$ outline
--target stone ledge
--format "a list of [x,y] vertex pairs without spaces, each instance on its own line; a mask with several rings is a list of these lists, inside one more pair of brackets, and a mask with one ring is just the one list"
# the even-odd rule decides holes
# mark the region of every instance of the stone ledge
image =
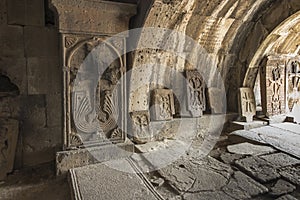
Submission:
[[134,151],[134,144],[129,141],[127,143],[111,145],[106,145],[81,149],[65,151],[57,152],[56,157],[56,175],[65,175],[68,171],[70,169],[84,166],[103,162],[116,159],[123,158],[130,156]]

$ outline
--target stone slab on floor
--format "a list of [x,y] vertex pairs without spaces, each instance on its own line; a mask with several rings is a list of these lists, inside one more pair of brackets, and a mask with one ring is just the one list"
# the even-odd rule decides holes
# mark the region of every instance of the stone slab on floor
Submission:
[[300,135],[300,126],[299,124],[291,123],[280,123],[278,124],[273,124],[270,126],[274,127],[289,131],[290,131],[299,135]]
[[231,153],[237,154],[248,155],[260,155],[274,152],[277,151],[273,148],[268,146],[260,145],[256,145],[246,142],[244,143],[243,143],[232,145],[227,146],[227,150]]
[[251,156],[253,157],[249,157],[236,161],[235,163],[240,169],[244,171],[252,177],[260,181],[265,183],[271,181],[275,180],[280,177],[280,175],[272,165],[268,162],[263,159],[256,156]]
[[229,196],[230,196],[235,199],[250,199],[255,196],[268,192],[268,188],[254,180],[240,171],[236,171],[233,175],[228,184],[223,188],[221,189]]
[[211,157],[207,157],[202,159],[188,158],[187,157],[178,160],[170,165],[164,168],[158,170],[159,174],[170,184],[180,192],[190,192],[195,193],[203,191],[215,191],[219,190],[226,185],[230,178],[232,173],[233,173],[232,169],[228,166]]
[[257,128],[249,130],[250,131],[242,130],[233,132],[232,134],[236,135],[252,140],[257,141],[261,143],[269,144],[277,149],[278,149],[285,152],[297,157],[300,158],[300,135],[291,131],[282,129],[280,128],[269,126],[264,126],[266,127]]
[[284,168],[281,169],[279,173],[280,173],[281,176],[289,181],[294,184],[299,186],[300,184],[300,165],[296,166],[291,166]]
[[283,195],[290,193],[292,193],[296,188],[295,186],[288,182],[284,180],[280,179],[276,182],[276,183],[271,189],[271,190],[270,194],[274,196],[278,196]]
[[113,199],[124,200],[132,199],[151,200],[155,200],[156,198],[153,194],[131,167],[128,161],[124,159],[125,160],[119,160],[126,171],[131,171],[131,173],[120,171],[112,168],[107,165],[103,164],[96,164],[78,168],[71,169],[70,172],[71,187],[73,199],[78,200],[84,199],[85,200]]
[[188,193],[184,195],[184,199],[187,200],[235,200],[235,199],[229,196],[225,193],[221,191],[217,191],[213,192],[209,192],[193,193]]
[[277,153],[261,156],[259,157],[261,158],[272,164],[273,167],[275,168],[279,168],[289,166],[300,164],[300,159],[297,159],[285,153],[280,152],[282,153]]

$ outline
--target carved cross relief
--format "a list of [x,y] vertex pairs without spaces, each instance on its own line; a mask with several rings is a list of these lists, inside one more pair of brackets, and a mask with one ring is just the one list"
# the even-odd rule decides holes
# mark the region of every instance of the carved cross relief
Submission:
[[292,112],[292,110],[295,104],[300,103],[299,101],[300,97],[300,65],[299,61],[295,60],[292,60],[287,63],[287,105],[290,112]]
[[152,119],[155,120],[169,120],[173,119],[173,115],[175,114],[174,101],[173,94],[172,90],[166,89],[156,89],[153,91],[152,104]]
[[191,113],[193,117],[201,117],[206,107],[205,96],[205,83],[203,78],[201,74],[196,70],[187,70],[186,73],[187,82],[188,108]]
[[246,117],[246,121],[249,122],[253,121],[253,117],[256,113],[256,106],[254,94],[253,90],[250,88],[240,88],[240,94],[239,92],[240,100],[240,112],[241,116],[242,116]]

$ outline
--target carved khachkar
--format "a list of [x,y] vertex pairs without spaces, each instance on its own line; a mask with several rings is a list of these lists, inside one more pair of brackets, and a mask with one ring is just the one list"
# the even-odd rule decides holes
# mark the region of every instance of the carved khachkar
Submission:
[[203,78],[201,74],[196,70],[187,70],[186,72],[187,86],[187,92],[188,108],[191,113],[193,117],[201,117],[206,107],[205,96],[205,83]]
[[285,61],[281,58],[280,58],[269,56],[265,66],[261,69],[261,81],[262,101],[262,105],[263,111],[266,115],[267,116],[272,116],[276,115],[285,114],[286,113],[285,98],[286,97],[285,90]]
[[300,64],[299,60],[293,59],[288,62],[286,67],[287,77],[286,83],[287,83],[286,91],[287,93],[287,105],[290,112],[292,112],[293,108],[295,104],[299,104],[300,96]]
[[150,116],[148,111],[135,111],[131,113],[130,112],[132,123],[132,140],[137,143],[144,143],[148,142],[152,140],[153,136],[149,127],[150,127]]
[[174,114],[175,114],[174,101],[173,94],[172,90],[166,89],[156,89],[153,91],[152,102],[152,108],[151,106],[152,112],[152,119],[155,120],[170,120],[172,119]]
[[65,148],[71,148],[83,145],[90,145],[106,143],[110,140],[114,142],[120,142],[125,140],[125,136],[126,124],[125,116],[126,110],[125,74],[125,61],[123,55],[125,47],[125,38],[117,38],[110,42],[106,42],[107,37],[103,36],[96,37],[87,35],[63,34],[65,73],[64,72],[65,82]]
[[253,121],[253,117],[256,113],[256,106],[254,94],[253,90],[250,88],[240,88],[239,91],[239,103],[240,115],[246,118],[246,122],[251,122]]
[[0,180],[2,180],[6,177],[7,173],[11,172],[13,170],[13,166],[15,157],[16,146],[18,137],[19,129],[19,123],[17,120],[11,119],[0,119]]

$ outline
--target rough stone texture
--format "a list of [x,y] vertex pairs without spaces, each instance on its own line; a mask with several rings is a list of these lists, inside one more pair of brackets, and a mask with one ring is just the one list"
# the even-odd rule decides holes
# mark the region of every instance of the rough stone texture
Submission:
[[277,200],[299,200],[291,195],[285,195],[283,196],[282,196],[276,199]]
[[[41,57],[48,58],[54,61],[59,61],[58,59],[59,53],[58,49],[59,43],[59,39],[58,30],[52,27],[40,27],[30,26],[26,26],[25,25],[24,30],[24,31],[25,53],[26,57],[39,57],[42,61]],[[38,41],[37,43],[37,38],[39,39]],[[55,68],[55,66],[52,67]]]
[[184,199],[189,200],[220,200],[233,200],[235,199],[229,196],[226,193],[219,191],[215,192],[208,192],[194,193],[196,194],[190,193],[184,195]]
[[242,143],[234,145],[231,145],[227,146],[227,150],[231,153],[237,154],[248,155],[259,155],[264,154],[271,153],[275,151],[277,151],[273,148],[268,146],[256,145],[249,143],[245,142],[247,143]]
[[241,172],[237,171],[233,175],[228,184],[222,190],[228,195],[235,199],[250,199],[251,197],[259,195],[268,192],[268,188],[255,181]]
[[7,8],[8,8],[7,12],[8,18],[8,24],[17,25],[27,25],[40,26],[44,26],[45,24],[45,20],[44,5],[44,1],[36,0],[9,0],[7,4]]
[[240,114],[241,116],[246,118],[246,122],[251,122],[253,121],[253,117],[256,113],[256,106],[254,94],[252,88],[240,88],[239,90],[239,94]]
[[17,120],[11,119],[6,119],[0,118],[0,170],[0,180],[2,180],[6,178],[7,173],[8,173],[12,172],[14,164],[14,160],[15,156],[16,148],[19,132],[19,123]]
[[[76,33],[92,33],[103,34],[103,33],[116,34],[128,30],[129,23],[128,22],[131,16],[136,13],[136,5],[130,4],[126,4],[111,2],[94,1],[64,0],[51,0],[51,2],[56,8],[60,16],[59,23],[59,28],[61,32]],[[68,19],[76,19],[76,23],[73,22]],[[95,19],[102,19],[100,21]]]
[[156,198],[150,189],[136,173],[131,167],[129,163],[125,159],[122,163],[123,167],[127,169],[131,169],[131,173],[127,173],[122,171],[115,170],[104,164],[98,164],[70,170],[72,190],[73,196],[76,199],[93,199],[95,200],[100,198],[103,199],[120,199],[124,200],[129,199],[155,200]]
[[300,166],[298,165],[299,166],[291,167],[282,168],[279,173],[280,173],[281,176],[288,180],[296,185],[300,185]]
[[295,156],[299,158],[300,158],[300,148],[299,150],[300,144],[300,135],[293,132],[278,128],[269,126],[264,127],[252,129],[249,131],[242,130],[233,132],[232,134],[241,136],[262,143],[266,143],[278,149]]
[[258,157],[253,157],[250,157],[239,160],[235,162],[237,166],[243,170],[244,170],[252,177],[260,181],[264,182],[268,182],[276,179],[280,177],[280,174],[272,167],[271,163],[269,163],[266,161]]
[[271,188],[271,190],[270,194],[276,196],[278,196],[293,192],[296,188],[295,186],[288,182],[281,179],[279,180],[278,180],[276,184]]
[[83,149],[67,151],[58,152],[56,155],[56,172],[58,175],[65,174],[68,170],[73,168],[80,167],[88,165],[111,160],[118,159],[130,156],[133,152],[135,147],[131,144],[119,144],[115,146],[114,145],[110,145],[99,147],[94,147]]
[[15,57],[22,58],[24,57],[24,47],[23,32],[23,28],[19,26],[9,26],[1,25],[0,28],[1,29],[0,36],[0,53],[1,57],[12,57],[17,58]]
[[283,153],[275,153],[277,154],[273,154],[261,156],[259,157],[271,163],[274,168],[279,168],[293,165],[300,164],[300,160],[290,156],[290,155]]
[[222,153],[220,157],[223,162],[227,164],[233,164],[235,160],[238,160],[244,157],[244,155],[237,154],[225,153],[227,152],[223,153]]
[[181,159],[164,168],[159,170],[159,172],[162,176],[164,178],[179,191],[184,192],[189,192],[212,191],[219,190],[226,185],[230,177],[232,170],[226,165],[214,159],[214,158],[209,157],[202,159],[191,159],[190,162],[186,159]]

